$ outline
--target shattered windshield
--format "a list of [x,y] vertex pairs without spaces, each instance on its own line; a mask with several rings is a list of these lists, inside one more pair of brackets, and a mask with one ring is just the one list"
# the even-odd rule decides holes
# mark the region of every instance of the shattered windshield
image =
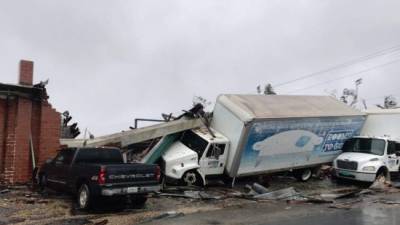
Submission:
[[201,157],[203,154],[205,150],[208,145],[208,142],[193,132],[191,131],[185,131],[181,138],[181,142],[186,146],[196,152]]
[[385,146],[385,141],[381,139],[365,138],[353,138],[346,141],[343,147],[343,152],[355,152],[371,154],[378,155],[382,155],[384,154]]

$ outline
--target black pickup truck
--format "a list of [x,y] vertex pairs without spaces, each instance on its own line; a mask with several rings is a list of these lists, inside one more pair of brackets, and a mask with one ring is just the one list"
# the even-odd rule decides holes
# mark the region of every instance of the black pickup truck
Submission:
[[103,198],[124,198],[128,195],[134,204],[143,205],[147,199],[147,194],[151,192],[159,191],[160,168],[156,165],[140,164],[141,163],[131,164],[124,163],[123,157],[119,149],[115,148],[66,148],[61,150],[55,158],[46,162],[39,170],[38,175],[38,181],[41,188],[49,187],[49,188],[68,192],[76,195],[79,207],[82,209],[90,208],[95,200]]

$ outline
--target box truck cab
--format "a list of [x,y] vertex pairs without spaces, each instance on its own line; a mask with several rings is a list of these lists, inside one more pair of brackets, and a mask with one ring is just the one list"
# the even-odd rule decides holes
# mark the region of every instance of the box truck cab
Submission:
[[163,154],[162,157],[164,172],[167,178],[171,178],[182,182],[187,185],[206,185],[206,176],[222,175],[224,172],[229,146],[229,140],[221,134],[216,131],[212,131],[212,135],[206,128],[198,129],[190,130],[183,132],[179,139],[172,144],[168,151]]
[[368,182],[372,182],[379,177],[383,177],[386,179],[390,179],[390,172],[399,172],[400,148],[400,142],[391,139],[387,137],[376,137],[360,136],[358,137],[350,138],[344,144],[342,149],[343,153],[338,156],[334,161],[335,175],[339,178],[341,178]]

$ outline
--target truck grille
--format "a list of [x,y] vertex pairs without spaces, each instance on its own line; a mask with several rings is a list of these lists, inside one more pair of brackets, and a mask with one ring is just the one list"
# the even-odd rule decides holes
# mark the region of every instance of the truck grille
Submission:
[[337,167],[341,169],[353,170],[357,170],[357,166],[358,166],[357,162],[351,161],[337,160]]

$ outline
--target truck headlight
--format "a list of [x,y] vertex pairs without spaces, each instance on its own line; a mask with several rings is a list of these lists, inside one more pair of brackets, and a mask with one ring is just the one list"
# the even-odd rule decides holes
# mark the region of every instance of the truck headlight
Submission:
[[367,167],[363,167],[362,170],[365,171],[373,172],[377,169],[373,166],[365,166]]

